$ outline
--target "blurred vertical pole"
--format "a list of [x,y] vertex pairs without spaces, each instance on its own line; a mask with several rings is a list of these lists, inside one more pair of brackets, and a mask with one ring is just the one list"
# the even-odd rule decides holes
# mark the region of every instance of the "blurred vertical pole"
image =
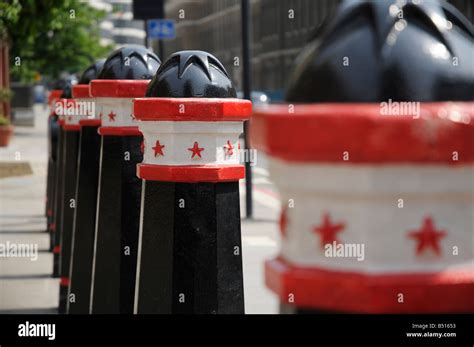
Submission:
[[[251,30],[251,20],[249,0],[241,0],[241,12],[242,34],[242,47],[243,69],[243,91],[244,99],[251,100],[251,54],[250,50]],[[245,163],[246,173],[246,177],[245,181],[246,185],[246,218],[253,218],[252,179],[252,173],[249,159],[251,155],[247,155]],[[246,121],[244,125],[245,145],[245,150],[250,151],[248,129],[249,125],[249,121]]]
[[[164,54],[164,41],[163,39],[159,39],[158,44],[158,54],[159,58],[163,61],[165,59]],[[159,3],[160,8],[159,11],[159,19],[163,19],[165,18],[164,7],[164,0],[160,0]]]
[[144,20],[144,28],[145,34],[144,45],[147,49],[148,47],[148,20]]

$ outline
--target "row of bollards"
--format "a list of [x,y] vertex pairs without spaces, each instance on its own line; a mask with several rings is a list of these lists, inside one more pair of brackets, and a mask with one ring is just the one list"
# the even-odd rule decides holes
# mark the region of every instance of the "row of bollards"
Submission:
[[[305,49],[287,90],[286,103],[255,111],[251,126],[253,146],[267,153],[271,178],[279,188],[282,205],[280,225],[282,239],[279,256],[265,264],[266,283],[279,297],[282,312],[385,313],[457,313],[474,311],[473,216],[474,108],[473,104],[472,25],[444,2],[344,1],[333,19]],[[60,313],[244,313],[241,229],[238,180],[244,177],[244,168],[239,159],[239,136],[252,112],[251,101],[237,99],[235,89],[224,67],[215,57],[203,51],[184,51],[173,54],[162,64],[156,55],[144,47],[130,45],[112,52],[105,62],[98,62],[85,71],[79,84],[52,94],[58,105],[70,105],[76,113],[57,112],[50,117],[50,156],[48,164],[47,212],[55,256],[55,275],[61,278]],[[93,112],[76,111],[81,106],[93,105]]]
[[474,201],[473,169],[474,155],[474,77],[472,24],[445,1],[383,1],[347,1],[342,3],[333,20],[308,44],[290,81],[285,103],[256,111],[252,119],[252,144],[268,154],[270,174],[281,194],[282,212],[280,221],[281,247],[279,255],[265,264],[265,283],[277,294],[281,304],[281,313],[474,313],[473,221]]
[[56,111],[51,117],[51,122],[58,120],[59,129],[50,135],[51,147],[47,194],[55,264],[54,274],[60,278],[59,313],[244,313],[243,284],[238,180],[244,177],[244,167],[239,163],[238,143],[244,120],[251,115],[251,102],[236,99],[236,92],[223,66],[214,56],[200,51],[185,51],[174,54],[160,67],[160,59],[145,47],[129,45],[115,51],[103,62],[98,62],[86,70],[77,85],[65,87],[58,99],[53,102]]

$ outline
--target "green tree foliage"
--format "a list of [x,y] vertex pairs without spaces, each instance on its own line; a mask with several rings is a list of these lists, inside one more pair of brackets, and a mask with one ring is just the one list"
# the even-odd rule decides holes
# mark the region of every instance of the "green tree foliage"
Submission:
[[0,7],[0,33],[4,32],[9,40],[11,45],[10,59],[11,75],[15,79],[27,82],[34,80],[39,74],[52,78],[56,78],[63,72],[75,73],[83,71],[93,60],[106,56],[112,47],[104,47],[100,45],[99,21],[105,16],[105,12],[92,8],[88,3],[77,0],[5,0]]

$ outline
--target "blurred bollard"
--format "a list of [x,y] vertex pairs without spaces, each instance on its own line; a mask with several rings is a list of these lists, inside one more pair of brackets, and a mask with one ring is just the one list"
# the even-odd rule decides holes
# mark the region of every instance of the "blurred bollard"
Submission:
[[48,161],[47,172],[46,195],[45,213],[47,218],[47,224],[48,232],[53,219],[53,212],[55,179],[55,171],[57,156],[58,128],[58,118],[54,111],[54,107],[56,100],[61,97],[62,89],[52,89],[48,97],[48,105],[50,109],[50,113],[48,119]]
[[53,277],[60,277],[60,263],[61,241],[61,227],[63,219],[64,186],[65,179],[64,172],[64,166],[65,136],[64,125],[65,123],[64,114],[59,114],[56,111],[56,106],[61,107],[58,103],[59,100],[64,99],[71,99],[71,90],[72,86],[69,81],[65,81],[63,92],[60,97],[55,103],[55,112],[58,118],[57,152],[57,158],[55,172],[54,203],[53,205],[52,222],[49,227],[52,234],[53,266]]
[[76,314],[89,314],[90,295],[92,268],[94,235],[95,229],[96,207],[100,153],[100,136],[97,131],[100,124],[101,111],[94,99],[90,97],[90,81],[96,79],[101,70],[105,59],[96,62],[85,70],[77,85],[73,86],[72,94],[77,102],[83,102],[83,111],[79,120],[80,130],[76,192],[76,205],[74,217],[71,247],[71,256],[69,272],[69,289],[67,299],[67,313]]
[[143,97],[149,82],[159,67],[161,61],[153,52],[141,46],[129,45],[114,51],[107,59],[98,79],[91,81],[90,91],[102,111],[101,127],[98,129],[101,136],[101,147],[97,209],[90,305],[90,313],[132,313],[134,296],[141,190],[141,181],[136,175],[136,166],[143,158],[142,148],[143,138],[132,113],[132,98]]
[[251,101],[236,99],[236,92],[228,75],[221,63],[211,54],[200,51],[183,51],[172,54],[161,67],[150,84],[145,98],[134,99],[134,113],[145,141],[144,161],[137,168],[138,176],[143,179],[139,249],[135,306],[135,313],[192,313],[201,314],[244,313],[244,305],[239,196],[239,180],[245,176],[245,170],[239,159],[239,136],[243,130],[243,121],[249,118],[251,113]]
[[474,105],[473,101],[472,25],[449,4],[421,0],[408,2],[388,1],[347,1],[342,4],[334,19],[302,52],[287,92],[287,105],[275,105],[256,111],[253,117],[251,131],[253,145],[268,154],[270,175],[280,190],[282,200],[281,231],[281,249],[278,258],[266,262],[266,283],[280,298],[282,312],[419,313],[447,313],[474,312],[473,220]]
[[63,129],[63,166],[61,171],[63,182],[61,213],[61,220],[57,231],[60,235],[59,271],[60,281],[60,290],[59,313],[66,313],[67,295],[69,284],[69,273],[71,250],[72,233],[76,203],[76,187],[77,167],[78,151],[80,128],[79,121],[80,115],[77,114],[77,101],[72,96],[68,99],[62,98],[56,104],[57,108],[62,104],[64,122],[62,127]]

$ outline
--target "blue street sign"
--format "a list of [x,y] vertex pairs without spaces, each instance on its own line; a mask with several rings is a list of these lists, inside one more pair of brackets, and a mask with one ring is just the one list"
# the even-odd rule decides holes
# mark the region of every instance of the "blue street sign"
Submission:
[[170,19],[152,19],[147,21],[147,25],[148,37],[151,39],[173,39],[176,37],[175,26],[175,21]]

